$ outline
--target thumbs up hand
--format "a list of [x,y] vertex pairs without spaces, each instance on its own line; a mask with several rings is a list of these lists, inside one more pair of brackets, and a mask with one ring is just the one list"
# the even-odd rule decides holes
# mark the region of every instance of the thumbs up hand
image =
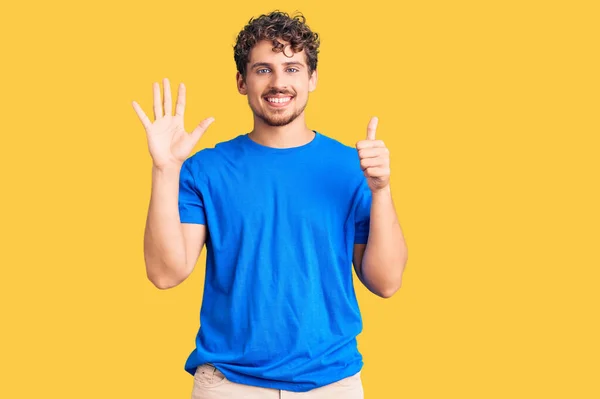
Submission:
[[376,140],[376,131],[378,120],[377,116],[370,119],[367,129],[367,135],[366,140],[362,140],[356,143],[360,164],[370,189],[374,192],[389,188],[390,174],[390,162],[389,151],[382,140]]

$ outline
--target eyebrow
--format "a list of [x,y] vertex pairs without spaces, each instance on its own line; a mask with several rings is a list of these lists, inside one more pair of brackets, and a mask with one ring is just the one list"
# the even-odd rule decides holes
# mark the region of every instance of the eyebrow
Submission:
[[[263,67],[272,67],[273,65],[269,63],[263,62],[257,62],[252,65],[250,69],[253,69],[260,66]],[[302,63],[297,61],[291,61],[289,62],[284,62],[283,65],[286,66],[294,65],[295,66],[306,66]]]

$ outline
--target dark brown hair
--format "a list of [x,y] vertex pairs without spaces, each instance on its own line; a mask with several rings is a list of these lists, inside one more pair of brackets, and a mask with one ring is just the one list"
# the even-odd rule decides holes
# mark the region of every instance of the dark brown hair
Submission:
[[253,46],[260,40],[269,40],[273,42],[273,52],[280,52],[284,50],[284,45],[278,39],[289,43],[293,52],[299,52],[305,50],[309,76],[317,67],[317,56],[320,43],[319,37],[317,33],[312,32],[306,24],[306,19],[302,14],[298,12],[292,16],[276,10],[267,15],[263,14],[257,18],[251,18],[248,24],[239,32],[234,49],[234,59],[238,70],[245,80],[246,76],[246,68],[249,61],[250,52]]

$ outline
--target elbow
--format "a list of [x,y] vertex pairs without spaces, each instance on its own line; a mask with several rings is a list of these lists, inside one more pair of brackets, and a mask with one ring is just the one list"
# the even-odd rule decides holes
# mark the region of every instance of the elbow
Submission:
[[402,287],[402,278],[405,262],[398,262],[403,266],[399,267],[388,267],[382,268],[385,272],[380,271],[379,275],[372,275],[369,277],[363,275],[364,280],[362,280],[365,285],[371,292],[380,297],[385,299],[390,298]]
[[385,299],[391,298],[401,287],[402,284],[401,281],[395,285],[386,287],[378,292],[377,295]]
[[161,290],[166,290],[175,287],[180,284],[184,280],[180,279],[177,279],[167,275],[159,275],[147,274],[148,280],[157,288]]
[[407,258],[404,258],[403,261],[399,262],[402,266],[398,269],[398,273],[388,279],[387,283],[378,290],[377,295],[385,299],[390,298],[401,288],[402,284],[402,279],[404,270],[406,263]]
[[390,298],[401,288],[402,284],[402,278],[403,274],[407,261],[407,256],[405,255],[399,263],[403,266],[400,269],[400,274],[395,278],[393,283],[388,285],[388,286],[381,290],[379,296],[383,298]]
[[390,298],[401,288],[402,284],[402,276],[404,268],[405,262],[402,262],[403,265],[399,274],[388,281],[379,291],[377,295],[385,299]]
[[152,280],[151,278],[150,280],[156,288],[160,289],[161,290],[166,290],[174,287],[178,285],[178,283],[174,283],[170,281],[166,280],[158,279]]
[[157,257],[152,257],[145,253],[146,278],[156,287],[161,290],[166,290],[175,287],[184,281],[188,277],[189,273],[185,263],[183,262],[167,262],[164,260]]

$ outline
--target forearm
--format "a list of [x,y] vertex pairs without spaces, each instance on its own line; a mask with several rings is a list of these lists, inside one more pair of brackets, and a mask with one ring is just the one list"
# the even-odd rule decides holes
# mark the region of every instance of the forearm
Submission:
[[179,217],[178,198],[180,167],[175,167],[159,169],[153,166],[152,173],[152,182],[151,197],[148,212],[144,237],[144,252],[147,276],[158,288],[167,288],[179,280],[181,275],[185,275],[186,261],[185,243]]
[[368,241],[362,261],[361,272],[364,283],[374,292],[384,297],[389,297],[401,287],[402,276],[407,259],[407,248],[401,227],[398,220],[389,186],[387,188],[373,192],[370,217],[370,228]]

